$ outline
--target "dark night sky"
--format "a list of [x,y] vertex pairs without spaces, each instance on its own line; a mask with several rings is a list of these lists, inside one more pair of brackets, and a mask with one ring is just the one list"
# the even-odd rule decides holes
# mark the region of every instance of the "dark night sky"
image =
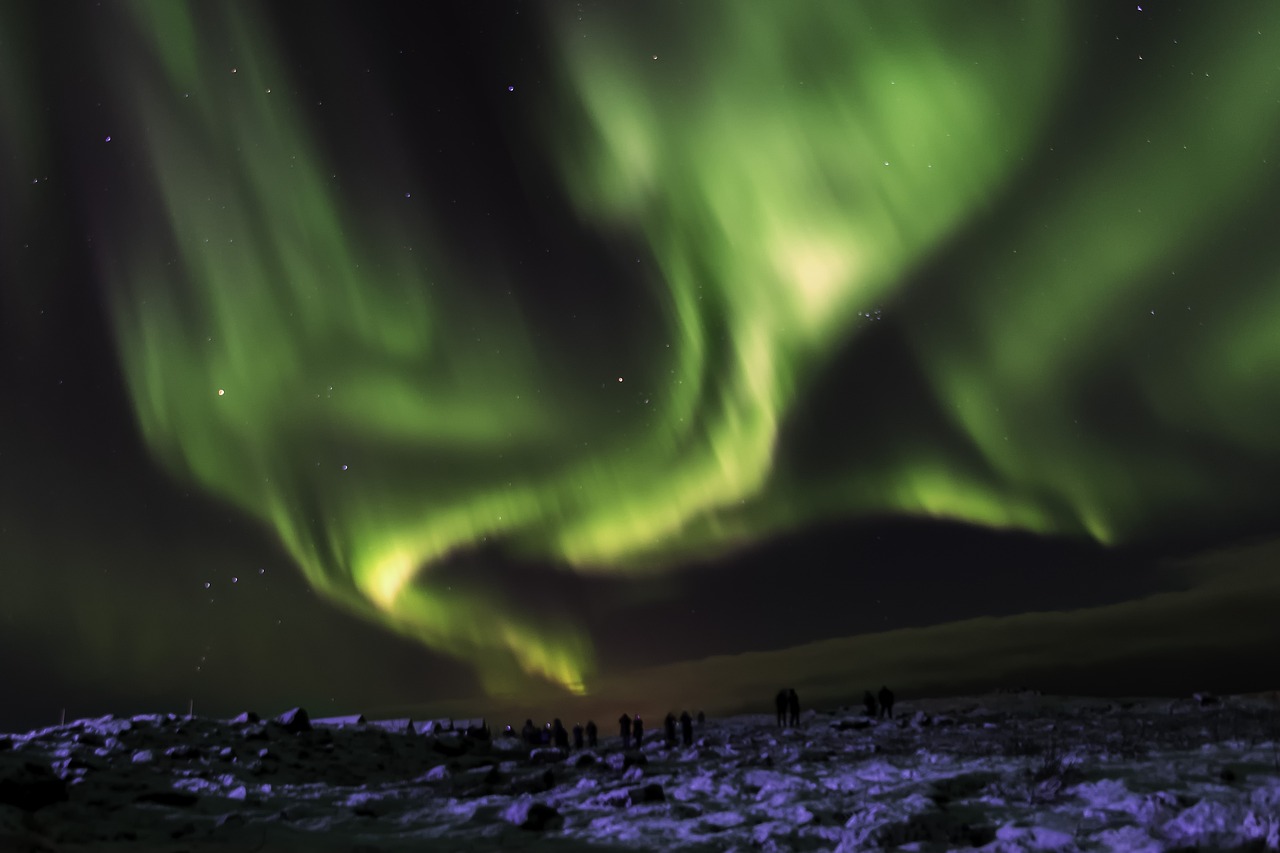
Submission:
[[440,3],[427,19],[377,4],[10,3],[0,8],[0,600],[0,730],[87,714],[197,708],[213,713],[304,705],[315,714],[398,708],[522,713],[525,708],[744,708],[791,683],[810,701],[839,701],[887,680],[903,695],[1020,684],[1091,693],[1270,689],[1279,642],[1275,480],[1280,471],[1280,250],[1275,241],[1280,124],[1280,11],[1271,5],[1036,3],[785,4]]

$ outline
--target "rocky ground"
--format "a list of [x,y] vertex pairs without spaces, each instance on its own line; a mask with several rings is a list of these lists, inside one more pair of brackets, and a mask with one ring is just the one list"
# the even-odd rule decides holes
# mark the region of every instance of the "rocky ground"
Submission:
[[248,714],[231,721],[168,715],[91,719],[24,734],[0,736],[0,850],[359,851],[540,849],[827,850],[907,849],[1068,850],[1280,849],[1280,715],[1270,698],[1105,701],[1021,694],[901,703],[897,720],[874,721],[855,708],[803,714],[800,726],[780,729],[765,715],[707,721],[690,747],[669,746],[650,731],[644,748],[623,751],[615,736],[594,750],[567,752],[500,737],[489,740],[399,723],[316,723],[296,712],[263,722]]

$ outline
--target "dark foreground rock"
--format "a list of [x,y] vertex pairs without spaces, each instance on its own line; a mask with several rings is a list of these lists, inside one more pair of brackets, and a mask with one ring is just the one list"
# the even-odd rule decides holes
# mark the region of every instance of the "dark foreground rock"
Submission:
[[511,804],[503,815],[507,821],[524,830],[541,831],[560,828],[563,824],[563,818],[555,808],[546,804],[527,797],[522,797]]
[[0,768],[0,804],[9,805],[26,812],[34,812],[51,804],[68,801],[67,783],[55,774],[50,767],[30,762],[10,762]]

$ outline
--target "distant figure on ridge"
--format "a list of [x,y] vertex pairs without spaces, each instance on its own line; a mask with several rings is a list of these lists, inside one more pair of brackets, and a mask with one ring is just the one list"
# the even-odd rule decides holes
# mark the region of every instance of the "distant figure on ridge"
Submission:
[[677,743],[676,726],[676,718],[673,712],[669,712],[664,719],[664,733],[666,742],[668,746],[673,746]]
[[679,719],[680,721],[683,746],[688,747],[692,745],[692,736],[693,720],[688,711],[684,710]]
[[635,748],[638,749],[642,746],[643,736],[643,721],[638,713],[633,717],[632,724],[632,734]]
[[874,695],[868,690],[864,692],[863,700],[866,710],[866,715],[874,720],[877,716],[877,701]]
[[551,722],[546,722],[540,733],[540,743],[544,745],[549,745],[553,743],[553,735]]
[[895,699],[892,691],[886,686],[882,686],[878,694],[880,707],[880,714],[881,718],[893,719],[893,707]]
[[788,693],[787,689],[781,689],[775,697],[775,702],[777,717],[777,723],[779,727],[785,726],[787,717],[788,699]]
[[583,749],[584,743],[584,730],[582,724],[579,722],[574,725],[572,732],[573,738],[573,747],[575,750],[579,750]]
[[539,741],[538,733],[531,719],[527,719],[524,724],[521,731],[521,737],[524,742],[530,745],[536,745]]
[[789,717],[789,724],[796,727],[799,724],[800,710],[800,705],[797,693],[794,689],[789,689],[787,696],[787,706]]
[[629,749],[630,745],[631,729],[631,719],[628,714],[624,713],[619,717],[620,734],[623,750]]
[[559,718],[555,718],[552,729],[552,736],[554,745],[567,751],[569,746],[569,735],[562,722]]
[[593,720],[589,720],[586,726],[586,735],[588,748],[596,748],[598,743],[598,730],[596,725]]
[[704,712],[700,710],[697,715],[696,720],[699,727],[704,726],[706,721],[706,716]]

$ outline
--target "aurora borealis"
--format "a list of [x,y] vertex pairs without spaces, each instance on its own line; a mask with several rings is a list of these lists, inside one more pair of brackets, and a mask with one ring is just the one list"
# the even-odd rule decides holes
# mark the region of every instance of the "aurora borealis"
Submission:
[[[66,20],[31,3],[0,10],[4,373],[14,414],[0,426],[9,478],[0,553],[9,589],[0,630],[8,643],[46,648],[54,682],[90,696],[139,694],[241,704],[278,687],[328,698],[325,667],[281,686],[269,658],[340,645],[347,704],[362,694],[407,704],[480,694],[621,696],[642,667],[937,625],[894,654],[896,674],[948,649],[1024,645],[1026,626],[1052,613],[1046,672],[1087,633],[1100,656],[1153,655],[1152,638],[1197,618],[1196,605],[1247,576],[1253,601],[1275,601],[1270,575],[1250,569],[1174,569],[1201,548],[1222,552],[1276,533],[1271,481],[1280,472],[1280,250],[1274,238],[1280,137],[1280,10],[1268,5],[499,3],[402,20],[389,8],[152,2],[78,8]],[[1232,647],[1203,613],[1206,634],[1177,655],[1256,652],[1277,639],[1238,625]],[[807,695],[839,694],[834,675],[814,666]]]

